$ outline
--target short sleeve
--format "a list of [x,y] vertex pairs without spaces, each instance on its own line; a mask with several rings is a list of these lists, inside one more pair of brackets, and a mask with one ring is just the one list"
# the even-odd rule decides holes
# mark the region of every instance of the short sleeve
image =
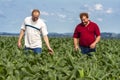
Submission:
[[25,30],[25,19],[21,26],[21,29]]
[[73,34],[73,38],[79,38],[78,27],[76,25],[76,27]]
[[100,36],[100,30],[97,24],[96,23],[95,30],[95,34],[96,36]]
[[43,36],[46,36],[48,33],[46,24],[43,22],[41,30]]

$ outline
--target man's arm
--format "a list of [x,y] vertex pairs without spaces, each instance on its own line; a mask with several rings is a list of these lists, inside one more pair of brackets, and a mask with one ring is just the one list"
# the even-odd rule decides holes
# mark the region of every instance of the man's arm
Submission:
[[54,52],[50,46],[49,40],[47,35],[43,36],[45,42],[48,49],[50,53],[53,53]]
[[97,36],[96,39],[90,46],[91,49],[95,48],[97,43],[100,41],[101,36]]
[[20,34],[18,39],[18,43],[17,44],[18,48],[21,48],[22,44],[21,45],[21,41],[24,35],[25,31],[26,30],[21,29]]
[[79,49],[78,43],[79,39],[78,38],[74,38],[74,47],[76,51]]

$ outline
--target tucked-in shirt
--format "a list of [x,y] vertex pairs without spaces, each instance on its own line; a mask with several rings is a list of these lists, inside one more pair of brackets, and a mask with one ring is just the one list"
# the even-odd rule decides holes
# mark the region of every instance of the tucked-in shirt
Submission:
[[73,36],[73,38],[79,38],[79,45],[81,46],[88,47],[94,42],[96,37],[99,36],[100,36],[100,31],[98,25],[95,23],[90,21],[90,23],[86,26],[85,26],[81,23],[76,26]]
[[32,19],[32,17],[30,16],[31,17],[26,17],[21,27],[21,29],[25,30],[25,46],[29,48],[42,48],[41,34],[44,36],[46,36],[48,33],[46,25],[43,21],[43,20],[40,19],[40,17],[37,21],[33,22]]

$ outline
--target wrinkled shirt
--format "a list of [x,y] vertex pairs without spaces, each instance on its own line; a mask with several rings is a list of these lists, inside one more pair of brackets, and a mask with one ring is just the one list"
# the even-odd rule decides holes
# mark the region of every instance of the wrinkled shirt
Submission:
[[25,30],[25,47],[32,48],[42,48],[42,45],[41,34],[44,36],[46,36],[48,33],[46,24],[39,18],[38,20],[34,22],[32,21],[32,17],[30,16],[31,17],[26,17],[21,27],[21,29]]

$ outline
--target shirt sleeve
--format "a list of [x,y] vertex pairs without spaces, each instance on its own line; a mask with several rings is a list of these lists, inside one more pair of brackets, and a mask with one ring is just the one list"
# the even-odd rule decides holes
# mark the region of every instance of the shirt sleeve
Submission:
[[21,29],[25,30],[26,26],[25,28],[25,19],[21,26]]
[[41,31],[43,36],[46,36],[48,34],[47,27],[45,23],[43,23],[42,26]]
[[73,38],[79,38],[79,33],[78,32],[77,25],[76,27],[73,34]]
[[95,34],[96,36],[100,36],[100,30],[97,24],[96,23],[95,30]]

